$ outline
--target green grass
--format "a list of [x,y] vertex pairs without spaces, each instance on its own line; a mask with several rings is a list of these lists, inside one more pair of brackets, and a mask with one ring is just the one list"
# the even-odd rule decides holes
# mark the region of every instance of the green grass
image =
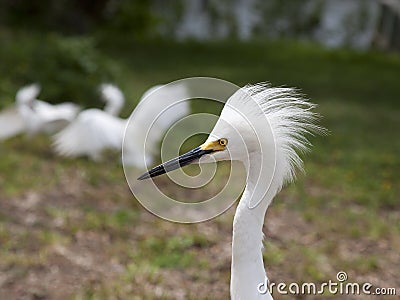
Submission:
[[[323,282],[335,278],[337,271],[345,270],[351,279],[360,282],[373,279],[376,286],[400,286],[397,276],[400,229],[399,201],[400,191],[400,140],[397,135],[400,124],[400,57],[394,54],[372,53],[358,53],[348,50],[327,50],[313,44],[301,44],[287,41],[239,43],[231,41],[216,43],[174,43],[163,41],[136,44],[123,37],[68,38],[46,34],[40,37],[0,31],[0,38],[8,45],[0,51],[0,60],[6,62],[0,69],[1,107],[9,105],[20,84],[38,80],[42,83],[44,99],[74,99],[86,106],[98,106],[96,95],[89,90],[106,78],[113,80],[125,91],[128,102],[123,114],[127,116],[145,90],[153,85],[190,76],[212,76],[228,80],[240,85],[268,80],[274,85],[298,86],[313,102],[319,103],[318,110],[323,117],[322,124],[330,130],[329,136],[312,138],[314,147],[305,160],[306,176],[300,174],[297,182],[284,189],[277,197],[268,211],[266,222],[268,234],[264,256],[270,279],[277,281],[310,281]],[[233,209],[215,220],[196,225],[173,224],[156,218],[141,207],[129,192],[117,155],[109,155],[101,165],[82,159],[73,160],[59,159],[52,154],[47,136],[32,138],[17,137],[0,144],[0,274],[0,298],[17,298],[22,286],[27,296],[39,295],[59,299],[142,299],[212,298],[225,300],[229,294],[230,240]],[[194,138],[184,145],[189,148],[199,141]],[[55,288],[45,282],[63,282]],[[28,278],[45,278],[34,283]],[[43,46],[46,50],[43,58],[39,50]],[[39,62],[33,62],[38,54]]]

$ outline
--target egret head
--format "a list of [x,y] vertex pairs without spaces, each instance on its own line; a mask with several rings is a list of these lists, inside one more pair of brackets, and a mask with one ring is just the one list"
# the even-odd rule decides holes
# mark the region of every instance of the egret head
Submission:
[[139,179],[144,179],[157,176],[195,162],[208,163],[225,160],[239,160],[244,161],[247,159],[249,150],[248,147],[255,144],[253,140],[257,140],[254,134],[251,134],[251,121],[254,121],[254,118],[246,119],[250,116],[243,114],[243,109],[237,107],[235,99],[242,98],[243,90],[241,89],[232,96],[225,105],[217,122],[206,141],[202,144],[188,152],[182,155],[152,169],[148,172],[139,177]]
[[315,106],[304,100],[291,88],[270,88],[267,84],[247,85],[240,89],[229,98],[222,111],[220,117],[205,143],[182,155],[152,169],[138,178],[139,180],[157,176],[195,162],[207,163],[224,160],[239,160],[249,167],[249,161],[266,166],[267,172],[274,172],[267,176],[273,176],[279,187],[285,181],[290,181],[294,176],[295,167],[302,168],[302,161],[296,151],[305,151],[310,144],[305,136],[308,133],[319,132],[323,129],[313,123],[317,118],[316,114],[310,110]]

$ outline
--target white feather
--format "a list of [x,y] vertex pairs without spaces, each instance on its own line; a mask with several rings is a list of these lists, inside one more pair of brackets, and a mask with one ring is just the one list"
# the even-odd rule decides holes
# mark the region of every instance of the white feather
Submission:
[[[87,156],[93,160],[97,160],[101,157],[101,153],[108,149],[117,150],[121,150],[124,133],[128,120],[111,115],[110,113],[99,109],[91,109],[81,112],[77,118],[68,126],[53,137],[53,144],[55,152],[61,156],[72,157]],[[161,117],[155,134],[150,137],[152,153],[155,156],[158,141],[173,122],[181,117],[183,113],[188,113],[188,105],[184,109],[180,106],[176,109]],[[152,93],[161,86],[150,88],[142,97],[140,101],[142,104],[151,103],[151,105],[143,105],[143,114],[139,117],[143,118],[143,122],[147,122],[154,109],[154,102],[141,102],[148,97],[157,97],[161,101],[168,99],[175,99],[180,96],[183,90],[171,89],[166,88],[162,93]],[[125,158],[125,162],[139,167],[144,167],[139,162],[136,157],[141,150],[141,145],[137,145],[133,143],[128,146],[130,150]],[[143,134],[143,128],[136,128],[128,133],[134,143],[136,136]],[[148,162],[153,159],[149,155]],[[113,92],[117,91],[113,88]]]
[[34,100],[28,105],[19,105],[18,109],[25,123],[25,127],[28,134],[34,134],[42,132],[47,133],[53,133],[63,128],[71,122],[76,116],[80,109],[78,105],[71,103],[65,103],[53,105],[43,101],[39,100]]
[[[221,118],[242,134],[246,145],[246,152],[239,156],[246,166],[247,172],[247,185],[235,213],[233,225],[232,259],[231,272],[231,299],[273,299],[270,293],[261,294],[257,289],[260,284],[264,283],[267,277],[264,267],[262,255],[263,239],[262,227],[267,208],[284,183],[294,180],[296,169],[303,170],[303,162],[298,153],[307,151],[310,145],[306,135],[326,132],[323,128],[315,124],[319,116],[311,110],[316,106],[307,101],[292,88],[270,88],[268,84],[258,84],[256,85],[248,85],[236,92],[228,101],[221,114]],[[218,122],[212,133],[215,136],[225,137],[227,130]],[[239,143],[233,139],[229,139],[228,147],[234,152]],[[237,111],[241,113],[242,119],[238,119],[232,111]],[[251,125],[254,135],[250,134],[247,122]]]
[[74,121],[53,137],[53,145],[55,150],[59,155],[69,157],[89,156],[91,159],[96,160],[100,159],[102,152],[106,149],[114,149],[119,150],[121,147],[123,134],[126,124],[126,120],[115,117],[99,109],[89,109],[80,113]]
[[53,133],[61,129],[74,119],[80,110],[79,106],[73,103],[65,103],[53,105],[49,103],[36,99],[40,91],[40,86],[37,84],[32,84],[18,90],[15,99],[15,106],[1,113],[0,114],[0,140],[8,138],[24,132],[29,135],[33,135],[39,133]]
[[39,94],[41,90],[41,88],[39,84],[34,83],[27,86],[23,87],[17,91],[15,99],[17,105],[28,104],[36,99]]
[[[292,182],[295,178],[295,173],[296,169],[303,171],[303,162],[298,153],[303,153],[308,151],[311,144],[307,139],[307,135],[323,134],[327,131],[316,124],[320,116],[312,110],[317,106],[308,101],[293,88],[271,88],[266,82],[254,85],[246,85],[243,89],[248,96],[243,99],[251,99],[255,101],[261,109],[269,123],[273,132],[277,149],[279,169],[282,170],[280,181],[282,186],[286,182]],[[250,105],[245,102],[244,105]]]
[[15,107],[14,107],[3,110],[0,114],[0,140],[4,140],[12,137],[22,133],[25,131],[25,124],[21,116],[18,111]]
[[125,99],[123,94],[121,90],[116,86],[112,84],[106,83],[102,83],[99,88],[101,97],[101,98],[106,104],[104,108],[104,111],[114,116],[118,116],[125,103]]

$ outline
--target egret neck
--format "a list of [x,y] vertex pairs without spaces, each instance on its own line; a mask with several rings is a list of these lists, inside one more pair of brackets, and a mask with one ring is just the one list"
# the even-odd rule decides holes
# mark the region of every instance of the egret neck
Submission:
[[[249,160],[245,165],[248,177],[246,187],[237,207],[233,223],[232,255],[231,274],[231,295],[232,299],[273,299],[269,294],[261,294],[258,290],[258,284],[266,282],[266,275],[263,262],[262,250],[263,246],[263,234],[262,229],[267,208],[272,200],[271,194],[260,193],[256,188],[258,177],[259,179],[259,169],[261,158],[261,153],[253,153],[249,156]],[[250,205],[250,198],[254,204],[260,202],[254,207]]]

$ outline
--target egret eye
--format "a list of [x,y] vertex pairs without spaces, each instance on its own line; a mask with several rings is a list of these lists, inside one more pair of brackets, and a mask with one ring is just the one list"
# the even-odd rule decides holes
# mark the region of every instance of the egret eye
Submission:
[[227,139],[223,138],[219,140],[219,144],[222,146],[226,146],[228,142]]

